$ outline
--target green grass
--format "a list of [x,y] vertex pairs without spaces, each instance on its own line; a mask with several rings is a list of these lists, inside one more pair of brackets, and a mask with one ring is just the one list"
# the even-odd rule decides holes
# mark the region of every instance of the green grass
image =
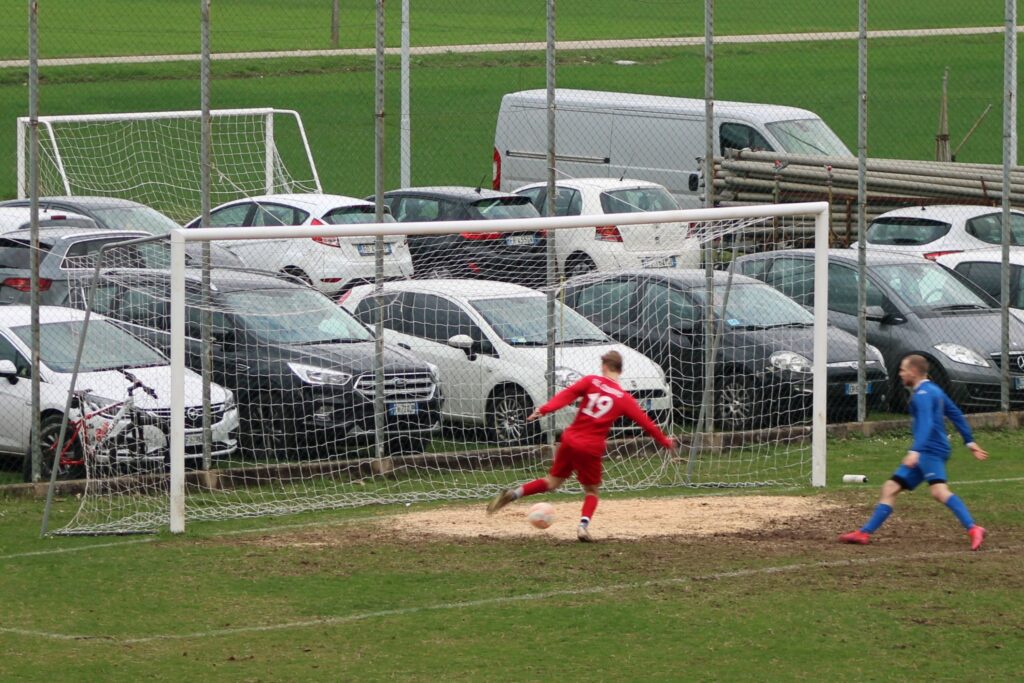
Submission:
[[[51,58],[60,56],[197,53],[199,49],[199,4],[193,0],[164,0],[155,3],[126,0],[55,0],[41,5],[38,17],[40,57]],[[253,50],[330,49],[331,3],[326,0],[224,0],[214,3],[211,12],[212,49],[217,52]],[[414,45],[536,41],[545,41],[545,4],[527,1],[479,0],[470,3],[411,1],[411,35]],[[573,40],[703,35],[704,19],[702,2],[631,2],[626,13],[616,0],[560,0],[557,6],[557,31],[560,40]],[[858,23],[856,2],[833,6],[816,0],[780,0],[769,5],[755,0],[731,0],[716,6],[715,27],[719,34],[855,31]],[[870,27],[876,29],[970,26],[999,26],[1003,23],[1002,6],[995,2],[981,7],[965,1],[932,3],[922,0],[905,0],[871,8]],[[370,0],[342,0],[339,47],[372,47],[375,33],[375,3]],[[24,5],[0,18],[0,59],[27,58],[26,16]],[[386,20],[388,45],[398,45],[401,2],[388,2]]]
[[[868,548],[839,546],[833,536],[862,522],[882,482],[906,448],[906,434],[831,442],[829,489],[795,492],[833,502],[841,508],[814,518],[753,533],[600,542],[591,546],[540,536],[516,540],[400,538],[374,527],[369,520],[402,512],[386,507],[191,526],[183,537],[37,539],[41,502],[7,499],[0,513],[0,552],[5,568],[0,584],[6,599],[0,628],[79,636],[67,639],[4,631],[0,643],[0,678],[7,680],[571,680],[806,680],[1015,680],[1024,672],[1018,653],[1024,644],[1024,595],[1019,572],[1024,526],[1017,481],[970,483],[1019,477],[1024,433],[984,431],[977,436],[994,457],[980,464],[958,449],[951,464],[952,484],[991,533],[984,552],[970,555],[955,520],[921,491],[901,497],[896,515]],[[869,474],[869,486],[842,486],[840,476],[852,472]],[[61,500],[58,505],[66,514],[75,501]]]
[[[374,137],[372,60],[351,58],[215,63],[212,102],[215,108],[267,106],[296,109],[301,113],[326,191],[362,197],[373,192]],[[933,153],[942,69],[952,65],[950,100],[951,136],[956,144],[988,103],[998,108],[1001,101],[1001,37],[1000,36],[882,41],[872,45],[869,153],[877,157],[928,159]],[[504,92],[544,86],[543,54],[498,54],[425,56],[414,61],[412,95],[413,184],[489,184],[496,113]],[[716,89],[720,99],[795,105],[816,111],[854,148],[856,139],[856,45],[852,43],[810,43],[801,45],[719,46],[716,50]],[[50,114],[198,109],[197,65],[178,64],[47,69],[41,91],[41,113]],[[702,49],[701,48],[563,52],[558,73],[558,86],[700,97],[703,91]],[[399,185],[398,78],[396,61],[390,59],[387,79],[385,187]],[[960,154],[961,161],[996,163],[1001,157],[1001,116],[990,113]],[[12,122],[28,110],[23,72],[0,71],[0,121]],[[15,195],[14,162],[0,165],[0,198]],[[0,138],[0,157],[14,160],[14,124]],[[632,66],[615,65],[620,58],[638,62]],[[294,142],[286,153],[295,154]]]

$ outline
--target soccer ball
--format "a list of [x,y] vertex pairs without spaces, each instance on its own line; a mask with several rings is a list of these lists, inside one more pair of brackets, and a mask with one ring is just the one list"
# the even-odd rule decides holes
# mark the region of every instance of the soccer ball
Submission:
[[527,513],[527,519],[530,524],[536,528],[541,529],[545,529],[551,526],[554,520],[554,507],[550,504],[543,501],[532,506]]

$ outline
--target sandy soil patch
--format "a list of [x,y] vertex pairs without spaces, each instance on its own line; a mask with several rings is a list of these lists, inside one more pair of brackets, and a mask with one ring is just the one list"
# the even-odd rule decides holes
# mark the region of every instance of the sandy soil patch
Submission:
[[[601,501],[590,528],[595,539],[634,539],[658,536],[703,536],[761,530],[787,524],[790,520],[813,518],[838,506],[814,497],[782,496],[747,496],[725,495],[678,498],[630,499],[610,499]],[[447,508],[405,514],[384,522],[398,532],[459,537],[504,537],[547,536],[556,539],[574,539],[582,501],[537,497],[513,503],[493,516],[486,516],[483,506]],[[540,500],[551,503],[555,509],[555,523],[546,530],[534,529],[526,520],[527,509]]]

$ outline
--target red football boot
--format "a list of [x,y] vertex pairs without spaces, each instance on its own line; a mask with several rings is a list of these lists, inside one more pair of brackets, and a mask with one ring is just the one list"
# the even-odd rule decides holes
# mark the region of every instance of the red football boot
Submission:
[[870,543],[870,534],[859,530],[839,535],[838,541],[842,543],[866,545]]
[[981,546],[987,533],[985,528],[974,524],[967,532],[971,543],[971,550],[974,551],[978,550]]

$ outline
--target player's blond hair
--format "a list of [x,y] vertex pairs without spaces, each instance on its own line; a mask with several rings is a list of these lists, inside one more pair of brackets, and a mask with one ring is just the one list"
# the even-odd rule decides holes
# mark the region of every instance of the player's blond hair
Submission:
[[620,373],[622,372],[623,361],[622,356],[618,351],[610,350],[601,356],[601,360],[604,367],[613,372]]
[[926,375],[929,373],[930,367],[928,360],[924,357],[918,354],[911,354],[904,358],[904,362],[906,362],[907,366],[922,375]]

